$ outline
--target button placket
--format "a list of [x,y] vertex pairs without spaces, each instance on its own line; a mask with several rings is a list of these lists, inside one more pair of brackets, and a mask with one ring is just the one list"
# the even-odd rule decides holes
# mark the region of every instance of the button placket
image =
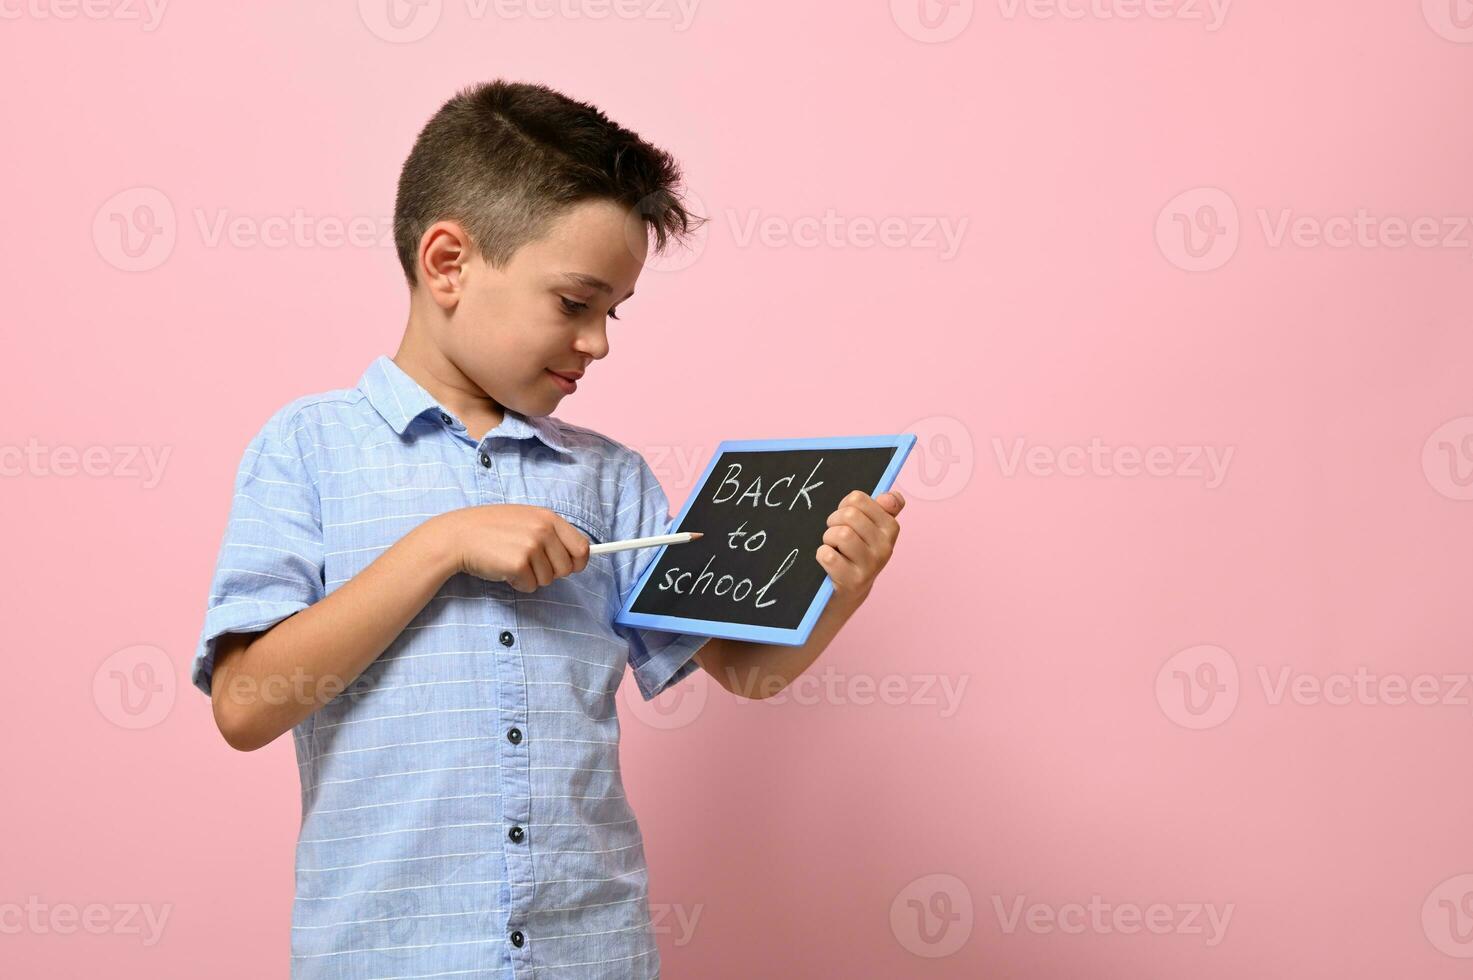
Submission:
[[[532,777],[528,752],[518,748],[523,738],[522,728],[506,728],[506,742],[497,741],[490,746],[499,763],[495,774],[501,799],[501,818],[506,821],[508,842],[501,847],[508,899],[506,926],[512,946],[521,949],[527,938],[521,927],[527,922],[534,893],[532,860],[528,830],[531,814]],[[514,632],[518,623],[516,596],[504,597],[488,583],[487,594],[494,618],[490,624],[495,645],[488,664],[499,717],[507,723],[528,718],[527,664],[520,655],[523,637]],[[483,441],[475,450],[476,481],[480,503],[493,503],[507,499],[504,493],[497,492],[503,481],[516,482],[518,475],[514,459],[504,455],[493,457],[489,442]]]

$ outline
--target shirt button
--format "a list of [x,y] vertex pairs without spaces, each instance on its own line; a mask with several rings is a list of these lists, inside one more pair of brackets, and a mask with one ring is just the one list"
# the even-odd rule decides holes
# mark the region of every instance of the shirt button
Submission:
[[510,933],[510,941],[515,947],[520,948],[524,945],[525,939],[523,934],[520,930],[516,930]]
[[484,452],[482,452],[479,457],[480,462],[483,467],[488,468],[491,466],[491,460],[488,454]]
[[453,421],[451,417],[447,414],[442,412],[440,415],[440,419],[444,425],[452,425]]
[[514,745],[519,744],[522,740],[522,731],[518,728],[514,727],[508,730],[507,735],[508,740]]
[[514,843],[521,843],[525,837],[525,832],[523,828],[519,826],[514,826],[509,830],[508,835],[509,839]]
[[514,635],[509,631],[502,631],[500,634],[499,639],[503,646],[509,647],[514,644]]

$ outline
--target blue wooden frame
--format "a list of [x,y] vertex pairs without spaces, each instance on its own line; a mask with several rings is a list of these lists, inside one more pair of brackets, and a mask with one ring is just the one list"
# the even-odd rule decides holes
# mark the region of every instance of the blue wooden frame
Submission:
[[[800,646],[806,643],[834,588],[832,580],[826,575],[800,624],[792,629],[769,627],[656,614],[630,612],[668,545],[659,547],[613,620],[619,625],[772,644]],[[718,445],[690,496],[664,533],[670,533],[682,523],[723,455],[728,452],[776,451],[820,449],[893,448],[895,453],[870,496],[877,496],[890,488],[918,438],[907,434],[765,440],[725,440]]]

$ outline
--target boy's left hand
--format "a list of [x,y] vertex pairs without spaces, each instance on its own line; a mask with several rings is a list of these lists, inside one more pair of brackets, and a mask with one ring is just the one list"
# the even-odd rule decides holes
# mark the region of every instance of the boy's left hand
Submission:
[[839,507],[826,518],[828,525],[816,554],[817,559],[833,582],[835,598],[856,607],[865,600],[878,574],[890,560],[900,529],[896,517],[905,506],[905,500],[898,491],[887,491],[876,498],[856,489],[841,500]]

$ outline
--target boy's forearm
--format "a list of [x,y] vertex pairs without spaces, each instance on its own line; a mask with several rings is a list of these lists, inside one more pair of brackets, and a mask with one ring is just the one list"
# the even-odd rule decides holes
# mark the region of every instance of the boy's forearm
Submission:
[[217,725],[231,746],[246,752],[266,745],[337,696],[387,648],[457,569],[441,528],[433,517],[399,540],[353,578],[316,603],[258,634],[227,634],[219,639],[212,683],[212,701]]
[[829,602],[815,624],[807,642],[800,647],[721,638],[709,640],[696,654],[696,661],[727,690],[744,697],[756,699],[770,697],[778,693],[808,669],[862,604],[864,597],[846,600],[835,595]]

